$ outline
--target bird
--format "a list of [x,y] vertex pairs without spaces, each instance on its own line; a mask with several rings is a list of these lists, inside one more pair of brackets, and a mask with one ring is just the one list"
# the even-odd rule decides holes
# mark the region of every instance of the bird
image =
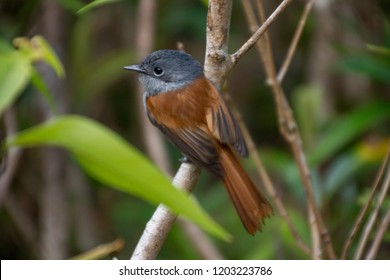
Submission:
[[204,74],[203,66],[189,54],[183,51],[175,50],[158,50],[146,56],[140,64],[125,66],[124,69],[136,72],[144,90],[143,101],[146,113],[151,123],[158,128],[172,142],[179,148],[187,160],[209,171],[222,181],[244,227],[249,234],[253,235],[258,231],[262,231],[264,220],[272,215],[273,211],[270,204],[262,193],[258,189],[240,164],[236,154],[248,158],[248,149],[238,124],[219,92],[212,83]]

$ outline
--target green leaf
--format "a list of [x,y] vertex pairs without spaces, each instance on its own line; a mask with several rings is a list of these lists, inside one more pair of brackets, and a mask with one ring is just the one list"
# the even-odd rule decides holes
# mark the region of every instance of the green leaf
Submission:
[[344,153],[334,160],[332,162],[330,166],[325,170],[323,178],[324,178],[323,191],[326,192],[327,197],[331,197],[338,191],[342,188],[345,187],[349,179],[353,178],[357,173],[361,167],[363,167],[365,163],[354,154],[350,150],[350,152]]
[[210,233],[225,240],[231,238],[221,227],[211,220],[207,214],[185,193],[174,188],[165,175],[157,169],[139,152],[128,144],[116,134],[94,121],[80,116],[73,115],[57,117],[47,122],[19,133],[6,141],[8,146],[31,146],[49,144],[64,147],[75,157],[83,168],[92,176],[99,181],[117,189],[144,199],[155,204],[163,203],[170,208],[173,212],[182,214]]
[[206,8],[208,5],[208,0],[200,0],[203,4]]
[[373,103],[348,113],[344,116],[337,118],[336,120],[329,124],[326,130],[319,139],[314,150],[307,156],[310,164],[315,165],[319,164],[327,160],[331,157],[341,148],[346,145],[359,135],[374,125],[377,125],[386,120],[390,119],[390,102],[376,102],[378,103]]
[[30,78],[31,74],[31,68],[30,61],[27,57],[16,51],[6,52],[0,53],[0,115],[2,115],[3,111],[12,103],[23,90],[26,86]]
[[83,2],[80,0],[57,0],[58,4],[59,3],[65,8],[72,12],[76,12],[84,6]]
[[1,39],[0,40],[0,53],[11,52],[14,50],[14,49],[10,43],[5,40]]
[[96,7],[107,4],[118,2],[124,0],[96,0],[86,5],[77,12],[79,14],[81,14],[85,13],[90,10]]
[[316,141],[315,137],[318,131],[322,118],[323,94],[320,88],[315,86],[303,85],[305,86],[300,86],[294,89],[292,97],[293,97],[292,101],[298,124],[305,149],[308,151],[315,145]]
[[369,77],[375,80],[380,82],[389,83],[390,79],[390,66],[388,60],[381,58],[377,58],[373,56],[365,55],[351,55],[346,57],[339,62],[339,66],[341,69],[361,74]]
[[39,36],[34,36],[31,40],[31,44],[36,50],[40,55],[39,59],[44,61],[45,62],[50,66],[51,66],[56,73],[58,77],[62,77],[65,75],[65,71],[63,66],[61,62],[52,48],[49,44],[43,37],[38,35]]
[[379,46],[371,44],[367,44],[367,48],[372,52],[380,55],[384,55],[389,56],[390,54],[390,48],[385,47],[381,46]]
[[18,51],[26,57],[31,62],[42,61],[46,63],[53,68],[56,73],[58,77],[63,77],[65,72],[61,62],[48,42],[41,36],[37,35],[30,39],[26,37],[19,37],[14,39],[14,44]]

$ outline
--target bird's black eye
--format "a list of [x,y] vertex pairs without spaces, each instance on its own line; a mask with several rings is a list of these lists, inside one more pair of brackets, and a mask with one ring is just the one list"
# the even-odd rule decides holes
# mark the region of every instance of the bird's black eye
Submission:
[[161,76],[163,73],[164,72],[162,68],[158,67],[155,67],[153,70],[153,71],[156,77],[157,76]]

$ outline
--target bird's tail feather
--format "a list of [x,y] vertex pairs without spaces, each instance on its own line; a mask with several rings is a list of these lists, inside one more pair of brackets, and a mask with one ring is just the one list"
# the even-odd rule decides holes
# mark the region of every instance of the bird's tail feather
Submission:
[[219,157],[223,172],[223,181],[226,189],[246,230],[249,234],[254,235],[257,230],[261,231],[264,220],[272,215],[272,208],[269,203],[256,187],[239,162],[234,154],[228,146],[221,146]]

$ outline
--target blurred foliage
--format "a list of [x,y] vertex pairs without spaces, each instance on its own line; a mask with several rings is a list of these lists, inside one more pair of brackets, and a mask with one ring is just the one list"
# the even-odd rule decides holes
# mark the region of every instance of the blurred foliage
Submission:
[[[390,56],[390,8],[387,1],[336,1],[326,10],[314,9],[283,85],[296,116],[312,172],[316,198],[335,245],[338,254],[357,215],[366,201],[376,173],[388,148],[390,120]],[[136,80],[123,70],[123,66],[137,61],[136,55],[137,9],[139,1],[98,1],[105,6],[97,6],[89,1],[39,0],[7,0],[0,2],[0,77],[4,77],[0,82],[0,113],[12,106],[15,112],[18,132],[42,122],[42,100],[56,115],[59,107],[66,107],[65,112],[89,117],[110,128],[140,149],[144,150],[140,124],[138,123],[135,93]],[[307,244],[311,243],[305,204],[305,197],[297,169],[290,152],[279,133],[271,94],[265,84],[257,53],[251,50],[229,76],[229,90],[259,147],[259,152],[298,232]],[[210,237],[226,259],[304,259],[309,258],[301,252],[286,225],[277,213],[266,222],[263,232],[253,237],[246,234],[221,184],[206,172],[202,174],[194,195],[207,212],[233,235],[234,240],[229,243]],[[103,187],[101,182],[84,175],[91,204],[81,200],[94,213],[95,231],[95,246],[121,238],[125,241],[125,248],[116,256],[128,259],[155,207],[137,198]],[[155,44],[153,49],[175,48],[178,41],[183,43],[187,52],[202,61],[204,56],[207,1],[192,0],[182,1],[168,0],[157,4]],[[39,148],[25,150],[9,190],[15,205],[41,234],[43,230],[41,223],[41,189],[43,173]],[[2,202],[0,213],[0,251],[2,258],[33,259],[42,257],[24,235],[11,208]],[[302,2],[295,1],[270,29],[275,58],[278,65],[283,58],[302,10]],[[162,259],[199,259],[200,255],[180,226],[176,224],[158,257]],[[77,223],[82,215],[75,213],[76,198],[68,189],[69,235],[67,244],[69,257],[86,251]],[[250,36],[240,5],[234,1],[230,39],[231,53]],[[59,65],[64,65],[66,75],[63,79],[64,99],[59,98],[46,74],[31,66],[31,61],[42,60],[42,55],[45,62],[61,73]],[[46,52],[35,54],[33,45],[25,45],[32,51],[23,51],[23,44],[30,41],[19,41],[19,52],[11,46],[14,39],[20,37],[33,37],[38,34],[44,35],[38,40]],[[389,259],[390,237],[388,233],[377,258]],[[180,154],[171,144],[167,144],[173,167],[177,167]],[[48,10],[47,3],[57,3],[54,21],[46,25],[43,18],[54,12]],[[252,160],[242,162],[254,180],[256,172]],[[279,3],[264,0],[268,13]],[[320,48],[320,55],[328,55],[327,66],[315,53]],[[311,76],[316,67],[322,69],[320,79]],[[63,63],[53,61],[51,45]],[[98,141],[92,144],[98,150],[106,144]],[[109,149],[101,153],[110,159]],[[42,95],[31,94],[38,90]]]
[[99,124],[89,119],[74,115],[69,115],[50,119],[46,122],[23,131],[9,137],[6,147],[30,147],[40,145],[53,145],[65,148],[74,156],[86,172],[100,182],[158,205],[162,202],[174,212],[182,215],[199,224],[203,229],[220,238],[228,240],[229,236],[226,232],[211,221],[207,215],[183,192],[173,187],[166,176],[149,163],[138,151],[134,149],[113,133]]
[[26,38],[17,38],[13,41],[18,50],[13,49],[9,44],[8,46],[6,42],[2,43],[3,48],[0,52],[0,57],[4,63],[2,63],[0,73],[1,82],[0,95],[0,115],[3,113],[4,109],[11,105],[12,103],[24,89],[26,85],[30,80],[39,90],[44,96],[53,109],[55,105],[51,95],[42,78],[38,72],[32,66],[33,62],[42,61],[50,65],[57,75],[60,78],[64,76],[64,70],[61,63],[50,46],[42,36],[35,36],[30,40]]

